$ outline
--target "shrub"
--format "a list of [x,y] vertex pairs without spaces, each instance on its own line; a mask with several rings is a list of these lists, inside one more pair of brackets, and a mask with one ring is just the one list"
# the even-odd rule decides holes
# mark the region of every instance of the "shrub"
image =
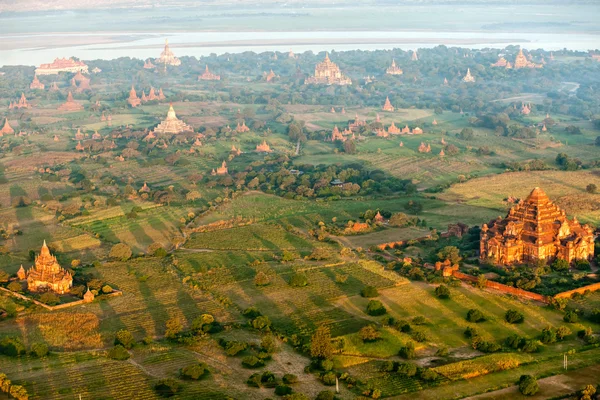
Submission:
[[298,382],[298,378],[296,375],[287,373],[288,374],[284,374],[282,379],[283,383],[288,384],[293,384]]
[[198,380],[207,372],[207,365],[204,363],[195,364],[189,365],[185,367],[180,370],[180,376],[185,379]]
[[417,367],[415,364],[411,363],[403,363],[398,366],[398,373],[406,376],[409,377],[416,375],[417,371]]
[[600,323],[600,309],[597,309],[597,308],[593,310],[592,311],[589,318],[592,322],[599,323]]
[[56,305],[60,303],[60,298],[55,294],[50,292],[46,292],[41,295],[39,300],[43,303],[51,306]]
[[32,357],[36,357],[40,358],[45,356],[49,354],[49,350],[48,346],[44,343],[33,343],[30,350],[30,354]]
[[380,301],[376,300],[370,300],[368,304],[366,309],[367,313],[368,314],[372,316],[379,316],[384,314],[388,311],[386,309]]
[[257,317],[262,315],[259,310],[255,307],[249,307],[242,312],[243,316],[247,317],[248,318],[253,319]]
[[328,386],[332,386],[335,385],[336,381],[336,374],[333,372],[327,372],[322,375],[321,379],[324,384]]
[[540,337],[540,341],[545,344],[551,344],[555,342],[556,342],[556,332],[551,327],[547,327],[542,330],[542,333]]
[[380,337],[379,333],[373,325],[367,325],[360,329],[359,333],[358,334],[359,338],[364,342],[373,342],[379,339]]
[[254,373],[247,379],[246,384],[251,387],[255,387],[258,388],[260,387],[261,377],[259,373]]
[[558,328],[556,332],[556,336],[558,340],[564,340],[567,336],[571,335],[572,331],[567,327],[566,326],[562,326]]
[[23,287],[21,283],[14,281],[7,286],[7,288],[12,291],[19,293],[23,291]]
[[333,392],[329,391],[322,391],[318,393],[315,399],[316,400],[333,400],[335,399],[335,395]]
[[132,257],[132,252],[131,248],[127,245],[123,243],[119,243],[114,245],[111,249],[109,253],[109,257],[116,260],[125,261]]
[[423,330],[415,330],[411,335],[412,339],[418,342],[423,342],[427,341],[427,336]]
[[417,316],[412,319],[412,323],[415,325],[424,325],[428,322],[427,321],[424,316]]
[[117,345],[122,345],[125,349],[130,349],[134,346],[135,340],[133,336],[128,330],[124,329],[122,329],[117,332],[115,336],[114,344]]
[[446,299],[450,297],[450,291],[447,286],[443,285],[439,285],[435,290],[435,293],[437,297],[442,299]]
[[478,330],[474,327],[468,326],[464,332],[464,334],[467,338],[471,338],[479,336],[479,334]]
[[557,259],[551,264],[551,268],[555,271],[559,272],[564,271],[568,271],[570,266],[568,261],[567,261],[563,259]]
[[566,322],[570,323],[574,323],[578,322],[579,318],[578,314],[574,311],[572,310],[568,310],[569,311],[566,311],[564,317],[563,315],[563,320]]
[[242,365],[247,368],[258,368],[264,366],[264,361],[255,356],[246,356],[242,361]]
[[481,322],[486,320],[482,312],[477,309],[470,309],[467,314],[467,318],[466,316],[467,321],[477,323],[477,322]]
[[404,333],[407,333],[411,331],[412,329],[408,321],[404,320],[400,320],[395,322],[394,327],[398,330]]
[[531,375],[521,375],[519,382],[519,391],[524,395],[528,396],[532,396],[539,391],[539,386],[536,379]]
[[271,323],[270,319],[266,316],[260,316],[256,318],[251,322],[252,327],[258,330],[267,330],[271,327]]
[[362,297],[369,298],[377,297],[379,294],[377,288],[373,286],[367,286],[363,288],[360,293]]
[[154,389],[160,396],[165,397],[172,397],[180,390],[180,386],[178,382],[173,379],[161,379],[155,384]]
[[538,351],[539,349],[539,341],[535,340],[526,340],[522,347],[522,351],[528,353],[533,353]]
[[116,345],[107,353],[108,357],[112,359],[117,360],[123,361],[129,359],[130,355],[128,351],[121,345]]
[[518,311],[517,310],[509,309],[505,314],[505,321],[512,324],[522,323],[524,320],[524,315]]
[[596,185],[592,183],[586,186],[586,191],[593,194],[597,192],[597,185]]
[[429,368],[424,368],[419,370],[419,376],[422,380],[427,381],[434,381],[439,378],[439,375],[433,370]]
[[24,345],[19,338],[13,337],[5,337],[0,340],[0,354],[12,357],[18,357],[26,354],[26,349]]
[[254,279],[254,284],[257,286],[266,286],[270,284],[271,283],[271,279],[267,274],[262,271],[259,271],[256,275]]
[[292,389],[290,386],[284,385],[277,385],[275,389],[275,394],[279,396],[281,396],[288,395],[292,393]]
[[267,370],[268,371],[264,371],[260,377],[260,384],[264,386],[264,387],[271,388],[276,387],[279,383],[279,382],[276,377],[273,373]]
[[293,287],[303,287],[308,285],[308,279],[305,273],[297,272],[292,275],[289,282],[289,285]]
[[330,371],[333,369],[334,365],[333,361],[330,359],[325,359],[320,362],[321,368],[325,371]]
[[508,347],[513,349],[517,349],[521,347],[525,344],[526,339],[523,338],[516,334],[513,334],[508,337],[505,340],[504,344]]
[[229,356],[234,356],[243,351],[247,349],[248,345],[247,343],[238,341],[229,341],[225,343],[225,353]]
[[399,356],[406,359],[413,359],[415,356],[415,346],[413,342],[412,341],[408,341],[405,345],[405,346],[401,347],[399,351]]

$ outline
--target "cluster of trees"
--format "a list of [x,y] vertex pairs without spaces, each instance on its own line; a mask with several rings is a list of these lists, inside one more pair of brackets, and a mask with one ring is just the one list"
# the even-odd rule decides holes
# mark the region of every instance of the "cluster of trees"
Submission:
[[46,343],[35,343],[31,344],[29,351],[23,342],[18,337],[4,336],[0,341],[0,354],[5,355],[11,357],[22,357],[28,355],[31,357],[39,358],[47,356],[49,353],[49,349]]
[[16,400],[28,400],[29,396],[28,392],[23,386],[14,384],[12,382],[4,373],[0,373],[0,391],[4,393],[8,396],[10,396]]

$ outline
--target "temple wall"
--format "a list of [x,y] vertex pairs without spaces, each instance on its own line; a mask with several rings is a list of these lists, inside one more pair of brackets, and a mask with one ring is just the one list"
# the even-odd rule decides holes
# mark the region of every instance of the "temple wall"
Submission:
[[592,292],[599,290],[600,290],[600,283],[595,283],[590,285],[564,292],[558,294],[553,297],[556,298],[570,298],[573,294],[578,293],[582,294],[588,290]]
[[[501,291],[501,292],[532,300],[549,303],[549,299],[545,296],[535,293],[512,287],[499,283],[487,280],[486,283],[486,287]],[[452,275],[458,279],[471,282],[477,282],[478,278],[474,276],[463,273],[459,271],[453,271]]]

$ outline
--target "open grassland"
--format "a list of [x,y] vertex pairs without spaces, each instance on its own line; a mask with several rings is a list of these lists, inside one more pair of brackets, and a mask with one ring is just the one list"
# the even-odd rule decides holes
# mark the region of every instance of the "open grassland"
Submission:
[[567,212],[571,216],[575,216],[582,221],[596,224],[600,219],[600,197],[596,194],[587,193],[585,189],[589,183],[600,185],[600,175],[597,170],[585,170],[583,171],[548,171],[514,172],[483,178],[474,179],[464,183],[454,185],[439,196],[442,201],[464,204],[475,207],[496,211],[499,215],[505,213],[510,205],[502,200],[510,196],[514,196],[518,198],[525,198],[534,187],[541,187],[553,201]]

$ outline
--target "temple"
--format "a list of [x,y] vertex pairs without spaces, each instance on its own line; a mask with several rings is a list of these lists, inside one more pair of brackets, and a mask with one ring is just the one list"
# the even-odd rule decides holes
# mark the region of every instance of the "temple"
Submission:
[[7,118],[5,118],[5,122],[4,125],[0,131],[0,136],[11,134],[14,134],[14,130],[10,125]]
[[499,57],[498,61],[495,63],[491,64],[491,67],[506,67],[508,62],[504,57]]
[[198,80],[220,80],[220,76],[210,72],[207,64],[205,70],[198,78]]
[[71,90],[69,91],[66,102],[60,105],[58,108],[59,111],[76,111],[83,110],[84,107],[80,104],[74,101]]
[[414,61],[418,61],[418,56],[416,51],[413,51],[412,53],[411,60]]
[[397,127],[394,123],[393,121],[392,124],[388,127],[387,132],[390,134],[396,135],[401,133],[401,129]]
[[76,90],[77,93],[80,93],[87,90],[87,91],[91,91],[90,81],[89,79],[85,79],[80,82]]
[[34,90],[35,89],[43,90],[45,87],[45,85],[39,81],[37,75],[34,75],[33,81],[32,81],[30,85],[30,89]]
[[137,106],[141,105],[141,101],[137,94],[133,85],[132,86],[129,95],[129,97],[127,101],[131,106],[133,108],[137,107]]
[[504,219],[500,217],[482,226],[480,244],[480,258],[499,264],[506,265],[517,263],[534,263],[539,260],[550,261],[557,259],[563,259],[570,262],[577,260],[589,260],[593,258],[594,252],[594,236],[592,228],[588,225],[583,225],[575,218],[570,220],[566,217],[566,213],[551,201],[541,188],[535,187],[526,199],[521,201],[511,209]]
[[264,139],[262,143],[257,145],[256,148],[256,152],[260,152],[269,153],[273,151]]
[[424,141],[423,143],[422,141],[418,149],[418,151],[421,153],[429,153],[431,152],[431,148],[430,144],[425,145]]
[[383,107],[383,111],[386,111],[393,112],[395,109],[391,103],[388,96],[386,99]]
[[541,68],[544,66],[541,64],[536,64],[528,60],[523,53],[523,49],[520,49],[518,54],[516,57],[513,65],[515,69],[528,68]]
[[471,83],[475,82],[475,78],[471,75],[470,70],[470,68],[468,68],[467,72],[463,79],[462,78],[463,82]]
[[228,169],[227,165],[225,161],[223,161],[221,165],[221,166],[216,169],[216,175],[227,175],[228,173]]
[[160,57],[154,61],[158,64],[177,66],[181,65],[181,61],[177,58],[175,57],[173,53],[170,49],[168,42],[168,38],[165,42],[165,46],[163,52],[161,52]]
[[243,121],[242,124],[240,124],[238,123],[236,127],[236,132],[238,133],[242,133],[250,131],[250,128],[246,126],[245,121]]
[[393,75],[401,75],[403,74],[403,70],[396,65],[395,60],[393,60],[391,66],[386,69],[386,74]]
[[151,61],[150,59],[149,59],[145,61],[143,67],[145,69],[152,69],[156,67]]
[[524,115],[529,115],[531,112],[531,106],[523,103],[522,106],[520,113]]
[[273,70],[271,69],[269,73],[265,75],[265,79],[267,82],[271,82],[277,77]]
[[82,71],[77,71],[76,75],[73,78],[75,81],[79,83],[85,81],[89,81],[90,79],[84,76],[81,72]]
[[305,80],[304,84],[316,84],[339,85],[348,85],[352,84],[351,79],[342,74],[338,66],[330,60],[328,54],[326,54],[325,60],[322,62],[316,65],[315,70],[314,76],[309,77]]
[[10,103],[9,108],[10,109],[14,109],[29,108],[31,107],[26,98],[24,94],[25,93],[22,93],[20,98],[18,101],[12,102]]
[[178,119],[174,110],[172,104],[171,104],[165,120],[162,121],[153,131],[154,133],[167,134],[176,134],[184,132],[193,132],[193,128],[188,125],[182,121]]
[[67,59],[63,58],[62,59],[56,58],[53,63],[47,64],[41,64],[35,71],[35,75],[48,75],[57,74],[61,72],[67,72],[74,73],[81,72],[88,73],[88,66],[84,63],[80,61],[76,61],[71,58]]
[[40,253],[35,259],[35,265],[26,272],[27,280],[28,290],[34,292],[42,291],[46,290],[62,294],[68,293],[72,286],[73,280],[72,275],[58,264],[56,257],[51,254],[44,240]]

